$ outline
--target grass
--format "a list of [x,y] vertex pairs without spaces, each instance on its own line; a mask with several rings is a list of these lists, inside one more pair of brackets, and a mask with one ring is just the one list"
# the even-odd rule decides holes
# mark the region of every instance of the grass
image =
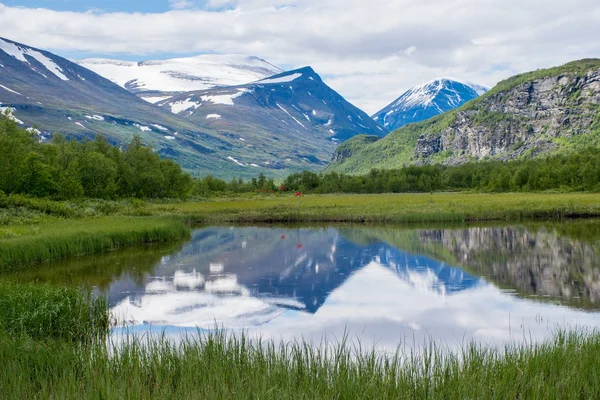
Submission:
[[185,340],[180,346],[161,339],[133,340],[118,349],[107,349],[104,343],[70,345],[63,341],[34,341],[26,337],[10,338],[0,336],[0,385],[3,395],[9,398],[103,398],[253,399],[432,399],[597,398],[600,394],[600,336],[592,335],[559,333],[553,341],[543,344],[512,347],[502,350],[485,349],[475,345],[467,346],[461,354],[451,354],[432,344],[423,352],[388,354],[365,350],[344,341],[325,350],[303,342],[291,343],[261,342],[229,337],[222,333],[214,333]]
[[0,273],[44,262],[90,254],[106,252],[124,247],[152,243],[160,243],[173,241],[189,235],[189,228],[181,221],[173,218],[145,217],[104,217],[100,218],[64,220],[33,225],[11,226],[0,227]]
[[107,332],[108,322],[106,307],[106,301],[102,298],[92,298],[90,293],[81,292],[79,289],[37,284],[23,284],[0,281],[0,331],[14,337],[25,336],[34,339],[60,339],[79,342],[88,341]]
[[[284,343],[254,341],[217,332],[190,338],[179,346],[163,339],[133,340],[117,349],[107,345],[104,339],[109,321],[104,299],[93,299],[89,293],[56,285],[69,284],[68,280],[53,281],[41,267],[23,269],[38,281],[47,281],[55,284],[0,282],[0,398],[86,398],[329,399],[371,399],[426,398],[433,399],[498,398],[600,398],[600,336],[597,332],[581,333],[558,333],[552,342],[498,350],[469,345],[459,354],[453,354],[433,344],[414,353],[391,355],[373,350],[365,351],[345,341],[329,351],[302,342]],[[446,223],[478,221],[557,220],[572,217],[600,216],[600,203],[594,194],[439,194],[400,195],[313,195],[300,198],[271,196],[191,202],[139,204],[123,207],[115,203],[76,206],[77,213],[69,214],[70,204],[35,203],[36,216],[45,215],[38,223],[0,225],[0,272],[19,270],[34,264],[88,254],[101,253],[139,244],[175,241],[189,235],[189,229],[183,220],[222,223],[354,222],[403,223]],[[119,274],[123,264],[134,263],[136,257],[115,253],[110,262],[97,264],[100,269],[115,269],[110,273]],[[64,266],[65,273],[87,273],[85,266],[73,262]],[[89,212],[104,214],[132,214],[75,219]],[[26,215],[33,205],[21,204],[17,215]],[[595,237],[597,226],[592,224],[582,235]],[[446,258],[451,256],[431,247],[436,257]],[[411,237],[395,235],[395,240],[411,241]],[[149,259],[154,260],[162,254],[159,248]],[[98,274],[94,281],[101,285],[105,280]],[[559,225],[569,233],[572,227]]]
[[156,215],[174,215],[189,218],[202,219],[208,223],[271,223],[294,222],[413,223],[434,222],[511,221],[536,220],[554,220],[568,218],[600,216],[600,202],[596,194],[487,194],[437,193],[433,194],[322,195],[311,195],[300,198],[275,196],[255,198],[221,199],[203,202],[188,202],[173,204],[149,204],[143,211]]

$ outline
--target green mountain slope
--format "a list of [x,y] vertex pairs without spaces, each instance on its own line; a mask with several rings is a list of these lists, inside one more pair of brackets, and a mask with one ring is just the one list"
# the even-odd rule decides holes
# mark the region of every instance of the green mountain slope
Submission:
[[348,173],[363,174],[374,168],[397,168],[409,164],[424,164],[441,163],[449,165],[456,165],[471,161],[496,159],[507,160],[532,157],[593,146],[600,146],[600,59],[587,59],[569,63],[562,66],[518,75],[501,82],[486,94],[467,103],[462,107],[420,123],[409,125],[393,132],[383,139],[372,141],[359,136],[342,143],[335,152],[332,162],[327,170]]

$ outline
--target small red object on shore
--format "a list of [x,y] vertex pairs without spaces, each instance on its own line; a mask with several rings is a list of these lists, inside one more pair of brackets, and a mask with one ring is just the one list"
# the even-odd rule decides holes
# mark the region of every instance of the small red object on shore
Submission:
[[295,191],[295,196],[298,197],[303,197],[303,193],[301,191],[297,191],[296,193]]

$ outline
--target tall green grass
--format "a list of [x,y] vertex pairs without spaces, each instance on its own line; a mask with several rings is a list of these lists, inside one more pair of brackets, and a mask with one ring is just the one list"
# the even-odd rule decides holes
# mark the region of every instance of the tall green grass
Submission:
[[118,249],[123,247],[151,243],[162,243],[177,240],[189,235],[189,227],[179,220],[167,218],[129,217],[105,217],[92,219],[66,220],[35,225],[17,226],[11,226],[0,228],[0,272],[49,261],[103,252]]
[[106,333],[108,328],[108,316],[106,302],[102,297],[92,298],[90,292],[82,292],[76,288],[69,288],[37,284],[20,284],[12,282],[0,281],[0,331],[12,336],[25,336],[35,339],[61,339],[69,341],[89,341]]
[[345,342],[332,349],[316,348],[307,343],[262,343],[241,338],[236,339],[218,333],[186,341],[181,345],[175,345],[165,340],[135,340],[118,349],[107,349],[104,343],[66,345],[63,341],[36,342],[26,337],[11,339],[0,337],[0,387],[7,398],[48,398],[115,399],[120,398],[152,399],[163,398],[192,399],[512,399],[594,399],[600,397],[600,335],[559,334],[554,341],[545,344],[508,348],[503,351],[468,345],[461,354],[446,353],[434,345],[428,346],[423,353],[388,355],[374,351],[361,351]]

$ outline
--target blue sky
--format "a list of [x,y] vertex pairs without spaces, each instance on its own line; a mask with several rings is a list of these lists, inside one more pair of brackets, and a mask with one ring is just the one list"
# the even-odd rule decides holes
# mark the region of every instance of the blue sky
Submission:
[[555,66],[577,59],[600,57],[600,2],[595,0],[380,0],[132,0],[0,0],[0,36],[71,58],[99,57],[132,60],[158,59],[207,53],[240,54],[259,57],[284,69],[312,66],[333,89],[367,112],[374,113],[388,104],[409,88],[439,77],[452,77],[489,86],[517,73]]
[[107,12],[150,12],[155,13],[168,11],[170,8],[168,0],[105,0],[101,1],[83,0],[22,0],[18,1],[12,0],[3,0],[2,3],[7,6],[15,7],[40,8],[47,8],[59,11],[66,11],[85,12],[91,10],[101,10]]

